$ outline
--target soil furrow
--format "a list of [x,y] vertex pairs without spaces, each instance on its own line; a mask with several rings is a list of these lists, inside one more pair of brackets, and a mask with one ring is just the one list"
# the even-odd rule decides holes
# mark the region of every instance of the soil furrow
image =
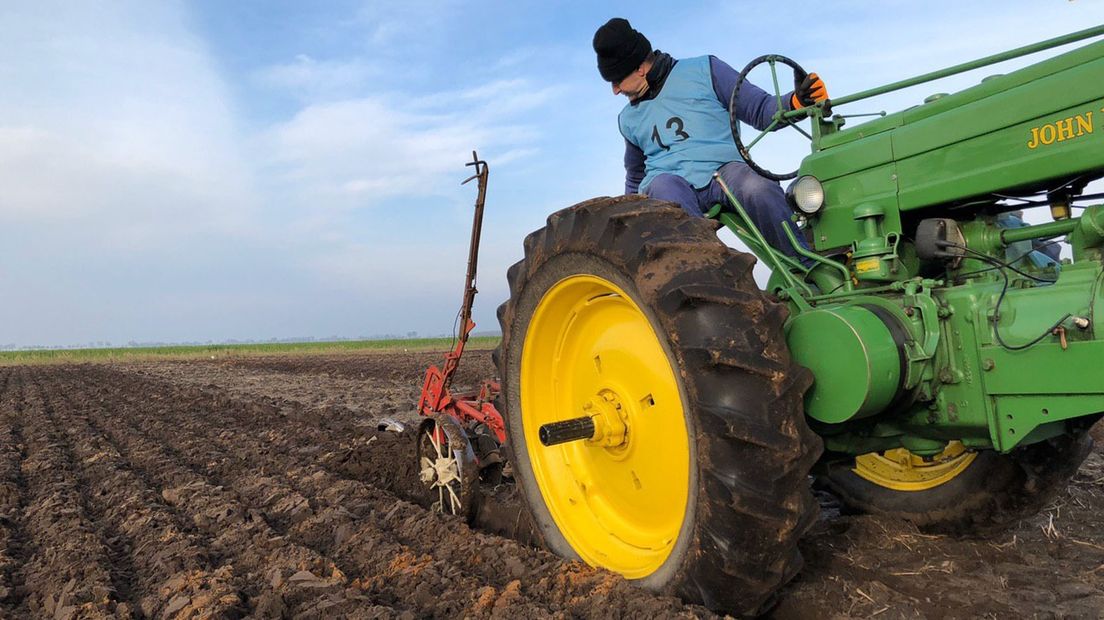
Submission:
[[19,603],[17,576],[23,544],[23,537],[20,522],[24,507],[24,495],[21,468],[23,457],[22,437],[16,413],[17,396],[12,379],[15,369],[3,369],[0,384],[0,615],[7,617],[15,614]]
[[[370,552],[381,535],[408,545],[413,557],[426,556],[455,567],[462,574],[478,577],[478,581],[460,590],[467,593],[478,592],[471,613],[476,613],[500,598],[517,599],[516,605],[540,604],[548,612],[559,612],[584,617],[605,617],[611,599],[628,614],[677,614],[682,602],[645,593],[614,574],[570,563],[542,551],[525,548],[514,541],[472,532],[455,520],[436,515],[359,482],[339,478],[319,466],[309,450],[315,440],[306,424],[298,423],[273,408],[236,399],[230,402],[195,390],[162,385],[159,389],[173,390],[172,405],[145,421],[152,429],[150,436],[162,436],[171,429],[175,440],[192,445],[181,452],[196,452],[203,447],[222,446],[228,456],[219,461],[212,452],[211,465],[229,473],[262,467],[283,470],[285,479],[297,490],[331,511],[306,519],[296,527],[329,552],[336,537],[340,546],[363,544],[362,531],[366,529]],[[199,408],[237,409],[242,415],[222,417],[222,429],[195,423],[193,413]],[[126,382],[123,378],[105,378],[97,383],[114,385]],[[121,390],[121,397],[138,392],[134,385]],[[290,490],[274,491],[273,497],[286,497]],[[402,588],[401,584],[392,582],[390,588]],[[269,429],[258,434],[253,428]],[[355,507],[356,517],[346,508]]]
[[[160,363],[0,368],[0,617],[228,617],[236,612],[253,617],[709,617],[705,610],[638,590],[623,579],[518,543],[532,529],[518,517],[521,500],[512,484],[499,485],[481,506],[475,532],[456,519],[427,511],[417,480],[412,434],[377,433],[377,416],[394,415],[406,422],[426,366],[440,356],[424,353],[371,355],[287,356]],[[928,535],[888,517],[840,514],[840,505],[824,500],[825,516],[801,543],[808,565],[782,593],[773,617],[1098,617],[1104,602],[1104,451],[1098,446],[1065,492],[1038,515],[993,539],[959,539]],[[465,356],[466,371],[476,379],[494,372],[485,356]],[[206,596],[224,586],[240,602],[220,608]],[[1104,425],[1092,433],[1104,442]]]
[[48,420],[48,407],[34,372],[25,369],[20,372],[20,380],[30,380],[16,414],[23,424],[22,432],[27,454],[21,466],[27,482],[27,498],[24,523],[27,534],[35,543],[35,550],[21,570],[26,590],[26,603],[29,613],[38,617],[68,618],[75,617],[89,618],[130,617],[132,611],[125,602],[120,602],[112,576],[112,565],[107,547],[95,532],[95,528],[88,518],[78,481],[72,470],[70,461]]
[[65,440],[74,457],[82,487],[86,489],[92,518],[103,527],[106,539],[115,541],[118,562],[130,567],[132,577],[128,587],[131,602],[147,617],[173,616],[215,618],[239,618],[246,611],[231,566],[212,567],[209,551],[195,535],[185,531],[185,526],[159,494],[129,469],[117,451],[102,436],[91,429],[73,398],[72,384],[57,383],[52,391],[66,404],[66,423],[61,425],[67,436]]
[[212,537],[214,550],[232,558],[235,566],[243,575],[251,613],[263,617],[281,616],[320,617],[351,614],[360,617],[395,617],[399,612],[384,606],[374,605],[330,560],[302,546],[291,543],[271,528],[260,512],[247,506],[233,491],[211,483],[207,476],[181,464],[184,459],[172,449],[119,424],[121,415],[130,405],[112,402],[112,412],[101,406],[91,406],[87,422],[94,431],[105,435],[109,443],[135,470],[162,487],[162,496],[171,505],[190,517],[196,527]]
[[[64,394],[64,390],[53,394],[48,385],[43,385],[42,379],[50,380],[50,376],[44,377],[36,376],[35,387],[39,390],[42,401],[42,420],[45,424],[51,444],[62,456],[69,469],[80,492],[80,501],[81,507],[90,526],[94,528],[105,548],[110,565],[110,574],[116,600],[133,607],[136,572],[126,547],[126,543],[113,522],[103,519],[102,513],[91,500],[92,481],[79,470],[80,464],[65,433],[54,412],[55,404],[53,399]],[[62,411],[66,410],[63,401]]]
[[21,377],[17,375],[18,369],[13,369],[9,374],[9,383],[5,390],[4,420],[10,430],[12,445],[18,452],[15,474],[18,497],[17,513],[12,514],[10,548],[13,561],[6,573],[11,589],[6,601],[15,612],[15,617],[24,617],[29,615],[27,590],[25,586],[25,566],[28,558],[32,557],[36,549],[34,541],[27,531],[27,503],[29,498],[28,483],[22,467],[27,455],[26,443],[23,436],[22,416],[25,387]]
[[[261,509],[280,533],[286,533],[289,539],[331,556],[348,574],[360,574],[359,585],[369,594],[391,604],[410,604],[419,616],[444,617],[483,615],[490,612],[501,593],[469,575],[463,566],[454,566],[429,553],[417,553],[394,539],[393,532],[382,530],[370,520],[355,514],[340,502],[315,503],[313,508],[303,496],[275,475],[282,467],[278,457],[274,462],[264,456],[279,456],[246,437],[227,437],[226,430],[213,437],[196,435],[193,431],[195,413],[204,411],[192,405],[186,397],[176,395],[171,401],[184,406],[159,411],[157,415],[128,417],[127,422],[149,428],[142,434],[148,438],[172,436],[171,447],[182,461],[194,467],[205,467],[213,478],[238,492],[246,502]],[[372,506],[357,506],[359,512],[382,513],[392,508],[398,500],[392,496],[377,498]],[[524,617],[544,617],[549,611],[517,599],[511,606]],[[516,599],[515,585],[506,595],[508,600]],[[456,528],[455,522],[438,524],[444,529]],[[259,475],[255,472],[273,470],[273,475]],[[226,449],[221,455],[214,452],[219,446]],[[421,511],[428,518],[438,517]],[[281,531],[280,523],[289,529]]]

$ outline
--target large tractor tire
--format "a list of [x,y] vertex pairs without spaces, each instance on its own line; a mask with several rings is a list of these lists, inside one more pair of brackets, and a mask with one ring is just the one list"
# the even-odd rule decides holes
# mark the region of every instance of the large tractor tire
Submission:
[[870,454],[829,464],[819,480],[848,507],[857,511],[900,517],[930,531],[954,534],[985,534],[997,532],[1037,512],[1065,487],[1091,450],[1093,442],[1088,433],[1082,432],[1072,436],[1062,436],[1016,449],[1005,455],[991,450],[968,451],[955,441],[941,454],[926,461],[902,449]]
[[[771,604],[774,595],[803,565],[796,542],[819,514],[807,476],[823,445],[805,423],[801,401],[812,376],[792,362],[781,330],[788,311],[760,291],[751,276],[754,258],[726,247],[717,237],[715,222],[690,216],[669,203],[629,196],[593,199],[551,215],[546,226],[526,237],[523,259],[508,270],[511,299],[498,309],[504,339],[497,354],[514,473],[545,545],[558,554],[617,572],[645,588],[732,613],[758,613]],[[602,436],[545,447],[540,441],[540,426],[583,416],[591,417]]]

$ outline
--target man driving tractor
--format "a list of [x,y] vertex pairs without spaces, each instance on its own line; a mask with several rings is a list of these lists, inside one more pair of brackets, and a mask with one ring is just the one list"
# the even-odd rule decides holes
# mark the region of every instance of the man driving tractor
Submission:
[[[647,38],[622,18],[612,18],[596,31],[593,41],[599,72],[611,84],[614,95],[624,95],[630,100],[619,116],[619,127],[625,141],[626,194],[643,193],[650,197],[675,202],[691,215],[700,216],[714,204],[727,202],[713,174],[718,173],[771,245],[789,255],[796,255],[781,226],[788,225],[792,211],[779,184],[761,176],[744,162],[732,138],[728,107],[739,73],[714,55],[680,59],[653,48]],[[748,83],[740,91],[733,110],[738,119],[762,131],[768,126],[776,109],[775,97]],[[825,86],[816,73],[795,76],[795,90],[783,98],[792,111],[828,98]]]

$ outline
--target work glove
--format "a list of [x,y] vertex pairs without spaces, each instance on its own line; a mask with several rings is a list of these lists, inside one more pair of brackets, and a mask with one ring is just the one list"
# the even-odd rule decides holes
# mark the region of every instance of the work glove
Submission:
[[796,110],[828,99],[828,94],[825,86],[823,82],[816,73],[806,73],[803,71],[795,71],[794,80],[794,92],[791,99],[792,109]]

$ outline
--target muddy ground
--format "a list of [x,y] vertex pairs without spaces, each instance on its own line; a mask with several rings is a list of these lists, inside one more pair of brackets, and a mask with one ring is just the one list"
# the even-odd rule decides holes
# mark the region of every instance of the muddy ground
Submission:
[[[426,617],[712,617],[708,610],[637,590],[617,576],[563,560],[524,543],[531,538],[512,487],[499,487],[481,510],[476,529],[424,509],[411,489],[414,459],[410,440],[374,430],[380,415],[402,416],[413,408],[424,369],[438,354],[362,354],[358,355],[235,358],[197,361],[0,368],[0,618],[197,617],[409,618]],[[884,518],[842,514],[831,496],[822,496],[823,516],[802,544],[807,567],[783,593],[772,615],[781,618],[1104,617],[1104,440],[1069,486],[1043,512],[999,536],[974,541],[932,535]],[[488,352],[468,354],[456,383],[472,385],[493,373]]]

